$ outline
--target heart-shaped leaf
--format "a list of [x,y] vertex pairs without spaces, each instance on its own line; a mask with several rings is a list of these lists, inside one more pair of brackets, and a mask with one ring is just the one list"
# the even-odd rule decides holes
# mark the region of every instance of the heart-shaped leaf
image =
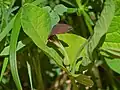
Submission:
[[51,27],[51,22],[49,12],[42,8],[40,8],[32,4],[27,4],[23,6],[22,13],[22,17],[21,21],[24,32],[28,35],[37,46],[43,51],[44,51],[44,52],[48,57],[53,59],[57,64],[58,65],[63,68],[64,68],[63,64],[62,63],[62,59],[56,51],[52,48],[50,48],[46,45],[49,33],[50,33]]
[[[48,36],[50,32],[51,24],[50,25],[51,21],[50,23],[50,17],[48,13],[45,9],[41,8],[38,7],[32,4],[27,4],[23,6],[22,13],[22,24],[24,31],[29,31],[29,33],[33,33],[33,37],[36,32],[37,34],[41,39],[44,43],[46,43],[48,38]],[[35,32],[32,31],[35,30]]]
[[66,52],[67,52],[67,53],[69,60],[71,66],[73,66],[73,62],[74,64],[80,56],[81,54],[81,56],[84,54],[80,53],[83,51],[81,50],[83,46],[82,46],[86,41],[86,39],[80,36],[73,34],[69,34],[65,33],[67,34],[61,34],[57,35],[59,40],[60,40],[67,44],[67,45],[68,46],[64,47]]

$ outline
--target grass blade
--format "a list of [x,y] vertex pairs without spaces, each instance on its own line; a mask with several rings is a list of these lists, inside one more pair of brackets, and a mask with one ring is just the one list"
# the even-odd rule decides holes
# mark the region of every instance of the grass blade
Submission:
[[0,34],[0,43],[4,37],[8,34],[13,27],[14,22],[16,15],[8,24],[3,30]]
[[14,26],[13,27],[11,36],[10,41],[10,62],[11,72],[13,77],[13,81],[14,80],[18,90],[22,90],[22,88],[19,77],[17,68],[16,55],[16,47],[19,34],[21,26],[21,10],[19,10],[19,13],[18,11],[17,15],[15,19]]
[[8,58],[7,56],[4,60],[2,69],[0,77],[0,82],[1,82],[5,71],[8,63]]
[[31,68],[29,63],[27,61],[27,66],[29,78],[30,82],[31,90],[35,90],[33,88],[32,79]]

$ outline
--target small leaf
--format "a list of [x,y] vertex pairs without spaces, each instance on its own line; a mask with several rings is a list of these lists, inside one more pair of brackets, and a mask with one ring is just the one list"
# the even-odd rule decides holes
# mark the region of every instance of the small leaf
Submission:
[[5,37],[10,31],[13,27],[14,22],[16,15],[7,25],[0,34],[0,43],[2,39],[3,41],[3,37],[4,39]]
[[50,6],[46,6],[42,8],[48,11],[49,14],[51,10],[52,10]]
[[5,71],[8,63],[8,58],[6,56],[3,63],[3,65],[0,77],[0,82],[1,82]]
[[64,47],[66,51],[70,61],[69,60],[71,67],[72,65],[74,69],[74,67],[73,64],[76,63],[77,59],[80,57],[82,57],[82,53],[80,52],[82,52],[81,48],[84,43],[85,43],[86,39],[80,36],[73,34],[69,34],[65,33],[67,34],[61,34],[57,35],[59,40],[60,40],[67,44],[67,45],[69,45]]
[[56,5],[54,9],[54,10],[57,14],[62,16],[66,11],[67,13],[67,7],[66,7],[62,4],[58,4],[60,5]]
[[51,23],[52,27],[57,24],[60,20],[60,18],[58,14],[54,11],[53,10],[50,14],[51,19]]
[[[16,51],[18,51],[23,48],[32,41],[28,38],[27,38],[23,40],[18,42]],[[10,46],[6,46],[2,51],[0,54],[0,56],[8,56],[9,54],[9,52]],[[25,42],[25,43],[24,44],[24,42]]]
[[92,87],[94,83],[93,82],[88,76],[81,74],[74,76],[77,81],[81,84],[82,84],[88,87]]

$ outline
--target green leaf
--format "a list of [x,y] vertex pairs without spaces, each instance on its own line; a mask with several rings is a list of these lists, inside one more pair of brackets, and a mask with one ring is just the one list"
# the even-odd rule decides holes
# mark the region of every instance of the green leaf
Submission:
[[60,18],[58,14],[54,11],[51,11],[50,15],[51,19],[51,23],[52,27],[57,24],[60,20]]
[[[114,49],[109,48],[109,47],[108,45],[106,49],[106,47],[101,49],[101,52],[100,53],[105,56],[108,57],[116,58],[120,58],[120,49],[118,49],[112,48]],[[114,48],[114,44],[110,44],[113,45]]]
[[79,83],[84,85],[88,87],[92,87],[94,83],[93,82],[88,76],[81,74],[77,75],[74,75],[75,78],[78,82]]
[[7,25],[0,34],[0,43],[2,39],[3,40],[5,37],[10,31],[13,27],[14,22],[15,18],[15,16]]
[[105,60],[109,67],[116,72],[120,74],[120,59],[116,58],[113,59],[105,58]]
[[66,11],[67,13],[67,7],[62,4],[59,4],[55,6],[54,10],[57,14],[62,16]]
[[46,0],[34,0],[36,1],[32,2],[32,4],[37,5],[41,4],[42,3],[46,2]]
[[61,34],[57,35],[59,40],[61,40],[69,46],[64,47],[66,52],[67,52],[68,57],[69,59],[70,65],[74,65],[72,64],[77,61],[78,57],[79,59],[81,54],[82,57],[82,55],[80,51],[83,44],[85,43],[86,39],[80,36],[73,34],[69,34],[65,33],[67,34]]
[[106,52],[115,56],[116,56],[120,57],[120,16],[114,16],[114,17],[110,26],[106,35],[105,41],[102,46],[101,49],[102,50],[105,52]]
[[52,10],[50,6],[46,6],[42,8],[48,11],[49,14],[51,11]]
[[96,24],[95,29],[94,27],[94,32],[93,37],[92,35],[90,42],[89,40],[88,50],[91,61],[92,60],[92,56],[95,49],[98,45],[99,44],[102,37],[107,33],[109,26],[110,25],[114,15],[115,7],[115,6],[112,0],[106,0],[104,8],[99,19]]
[[[22,27],[24,31],[32,40],[41,50],[45,52],[45,53],[48,57],[53,59],[60,67],[64,68],[63,64],[62,63],[62,59],[58,54],[53,48],[50,48],[46,45],[48,36],[50,32],[51,26],[50,15],[49,17],[48,11],[45,10],[45,9],[37,7],[37,6],[30,4],[25,4],[27,5],[23,6],[22,14],[22,18],[21,23],[22,23]],[[35,12],[37,13],[34,13]]]
[[[18,51],[23,48],[32,41],[28,38],[27,38],[23,40],[18,42],[16,51]],[[2,51],[0,54],[0,56],[8,56],[9,54],[9,52],[10,46],[6,46]]]
[[51,21],[49,17],[50,17],[48,13],[45,9],[41,8],[38,7],[32,4],[26,4],[23,6],[22,13],[22,25],[25,31],[26,29],[28,32],[28,29],[30,34],[34,29],[36,31],[32,34],[34,35],[34,33],[37,33],[43,42],[46,43],[48,38],[48,34],[49,36],[51,26],[50,25],[50,21]]
[[8,63],[8,57],[5,57],[3,64],[3,65],[0,77],[0,82],[1,82],[5,71]]
[[[120,15],[119,17],[118,12],[116,9],[115,15],[110,26],[109,27],[108,31],[106,35],[105,41],[100,49],[101,49],[101,54],[108,57],[113,57],[111,59],[109,58],[105,58],[106,63],[107,63],[110,68],[118,73],[120,73],[120,67],[119,69],[120,62],[120,58],[119,60],[120,56]],[[117,11],[117,15],[116,13]]]
[[57,24],[60,20],[60,18],[58,14],[57,13],[57,12],[53,11],[55,10],[52,10],[50,6],[45,6],[47,7],[43,7],[43,9],[47,10],[50,15],[51,19],[51,23],[52,27]]
[[18,89],[18,90],[22,90],[22,88],[19,77],[17,68],[16,55],[16,47],[19,34],[21,26],[21,10],[20,8],[19,12],[18,12],[16,17],[15,20],[11,35],[10,42],[10,52],[9,50],[10,56],[10,64],[11,72],[13,77],[13,81],[14,80],[16,85]]
[[118,16],[120,15],[120,7],[119,9],[120,4],[120,0],[113,0],[115,4],[115,15]]

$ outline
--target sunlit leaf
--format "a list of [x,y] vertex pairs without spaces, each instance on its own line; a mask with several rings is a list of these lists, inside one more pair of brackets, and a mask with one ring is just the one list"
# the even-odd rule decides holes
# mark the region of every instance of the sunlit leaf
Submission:
[[93,52],[98,45],[102,37],[107,33],[109,26],[110,25],[114,15],[115,7],[115,6],[112,0],[106,0],[104,8],[99,19],[96,24],[96,25],[94,29],[94,33],[89,43],[88,48],[89,53],[91,60],[92,58]]
[[[41,8],[38,7],[31,4],[27,4],[23,7],[22,14],[22,26],[24,31],[32,40],[41,50],[43,50],[48,57],[53,59],[59,66],[64,68],[62,64],[62,59],[58,54],[53,48],[50,48],[46,45],[49,33],[50,33],[51,25],[50,17],[48,13],[45,9]],[[34,13],[35,12],[37,13]]]
[[[110,68],[118,73],[120,73],[120,67],[119,69],[120,62],[120,58],[119,60],[120,56],[120,20],[119,11],[118,13],[119,9],[117,5],[116,8],[115,16],[113,18],[111,25],[110,25],[107,33],[106,36],[105,40],[101,48],[100,47],[101,53],[101,54],[108,57],[113,57],[111,59],[109,58],[105,58],[105,60]],[[117,15],[116,13],[117,11]]]
[[[51,28],[50,24],[50,20],[48,12],[45,12],[47,11],[43,9],[36,6],[32,4],[28,4],[24,5],[24,6],[22,10],[22,23],[24,30],[29,30],[29,33],[31,30],[31,33],[33,29],[35,29],[35,33],[37,33],[41,39],[42,41],[46,43],[48,38],[48,36],[50,32],[50,26]],[[26,25],[23,25],[24,24]],[[34,33],[33,34],[34,36]]]
[[83,56],[81,54],[82,50],[80,53],[80,49],[84,43],[85,43],[86,39],[80,36],[78,36],[74,34],[61,34],[57,35],[59,40],[60,40],[67,44],[67,46],[65,46],[65,49],[69,58],[70,62],[69,60],[71,66],[78,58],[79,57],[81,56],[79,55]]

